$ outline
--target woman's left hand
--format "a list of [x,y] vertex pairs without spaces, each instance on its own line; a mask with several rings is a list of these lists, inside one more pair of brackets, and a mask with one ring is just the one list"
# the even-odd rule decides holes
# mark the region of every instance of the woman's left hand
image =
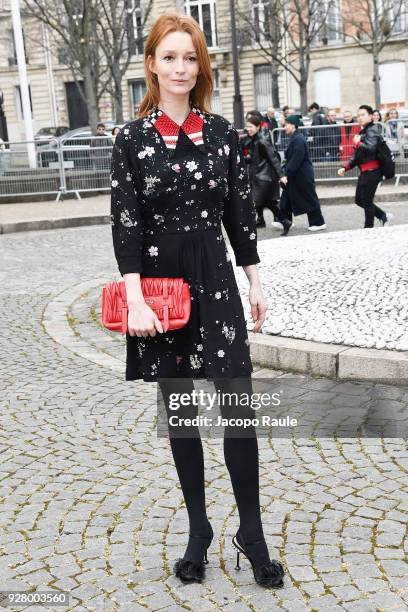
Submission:
[[287,185],[288,181],[288,180],[287,176],[282,176],[281,178],[280,176],[280,181],[283,185]]
[[266,314],[268,307],[267,302],[265,298],[260,284],[255,284],[250,286],[249,295],[249,299],[251,307],[251,313],[254,324],[253,332],[256,333],[260,331],[263,324],[265,320]]

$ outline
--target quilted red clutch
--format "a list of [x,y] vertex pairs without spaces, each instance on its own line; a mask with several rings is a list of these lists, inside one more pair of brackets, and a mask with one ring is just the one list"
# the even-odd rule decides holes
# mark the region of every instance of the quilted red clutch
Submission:
[[[190,318],[191,306],[190,288],[183,278],[166,278],[146,277],[140,279],[142,292],[146,303],[150,306],[160,320],[165,331],[178,329],[184,327]],[[128,329],[128,308],[125,283],[124,280],[107,283],[102,290],[102,324],[111,331],[119,331],[125,334]]]

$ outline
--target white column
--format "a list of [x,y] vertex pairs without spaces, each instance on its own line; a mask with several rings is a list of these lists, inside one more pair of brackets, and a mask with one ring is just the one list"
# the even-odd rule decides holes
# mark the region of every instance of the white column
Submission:
[[49,91],[50,103],[52,115],[52,125],[56,127],[59,125],[58,113],[54,80],[52,66],[52,61],[50,45],[49,33],[46,24],[42,23],[43,40],[44,44],[45,54],[45,59],[47,71],[47,76],[49,87]]
[[14,37],[19,75],[22,106],[25,127],[29,165],[32,169],[36,167],[36,159],[30,102],[28,84],[26,65],[24,46],[21,21],[19,0],[11,0],[12,17]]

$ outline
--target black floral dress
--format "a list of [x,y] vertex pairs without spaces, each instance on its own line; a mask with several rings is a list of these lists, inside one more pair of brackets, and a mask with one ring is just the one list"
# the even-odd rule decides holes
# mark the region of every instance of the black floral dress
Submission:
[[249,376],[253,370],[244,312],[228,250],[221,229],[223,224],[233,249],[237,266],[244,266],[259,263],[254,203],[251,198],[246,169],[237,131],[223,116],[203,112],[193,106],[191,111],[203,119],[202,138],[191,139],[180,126],[177,142],[172,151],[155,125],[155,118],[164,112],[157,107],[148,116],[127,123],[117,135],[113,151],[111,174],[111,224],[114,250],[120,274],[139,272],[142,277],[183,277],[189,284],[191,295],[191,316],[186,327],[150,337],[126,336],[126,380],[155,381],[159,378],[182,377],[209,379],[228,377]]

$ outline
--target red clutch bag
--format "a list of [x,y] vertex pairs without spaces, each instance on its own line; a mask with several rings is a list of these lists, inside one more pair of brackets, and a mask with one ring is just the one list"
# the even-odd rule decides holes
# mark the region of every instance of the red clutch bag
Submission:
[[[179,329],[185,326],[189,319],[191,310],[191,299],[189,285],[183,278],[147,278],[141,278],[141,288],[145,301],[157,315],[162,324],[164,331]],[[128,330],[128,308],[125,283],[124,280],[107,283],[102,290],[102,325],[112,331],[119,331],[125,334]]]

